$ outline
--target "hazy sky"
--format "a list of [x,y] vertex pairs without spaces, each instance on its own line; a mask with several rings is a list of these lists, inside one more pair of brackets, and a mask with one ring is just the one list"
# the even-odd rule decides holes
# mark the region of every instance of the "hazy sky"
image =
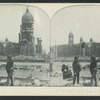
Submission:
[[[0,40],[5,40],[6,36],[9,40],[9,41],[16,42],[18,42],[19,39],[18,34],[20,31],[20,27],[23,14],[26,12],[26,6],[10,5],[11,6],[7,5],[0,5]],[[34,7],[28,7],[30,12],[33,16],[34,20],[34,32],[35,40],[38,40],[35,38],[40,37],[41,37],[43,41],[43,48],[47,50],[48,52],[49,48],[50,44],[49,44],[50,28],[50,19],[48,15],[42,10],[38,8]],[[36,41],[35,42],[36,44]]]
[[56,44],[55,43],[55,39],[57,44],[68,44],[68,35],[70,31],[73,33],[74,37],[74,41],[75,43],[79,43],[79,40],[82,35],[84,41],[87,42],[89,42],[90,38],[92,37],[94,41],[99,42],[100,42],[100,6],[73,6],[71,7],[66,7],[56,12],[52,18],[51,22],[51,26],[52,40],[52,45]]

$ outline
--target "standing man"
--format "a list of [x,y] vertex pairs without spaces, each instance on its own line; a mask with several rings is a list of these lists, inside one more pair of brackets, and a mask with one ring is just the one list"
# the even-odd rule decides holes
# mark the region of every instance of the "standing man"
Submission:
[[7,84],[9,87],[9,82],[11,79],[11,86],[14,86],[14,81],[13,68],[13,61],[11,56],[8,56],[7,59],[6,70],[8,75],[7,80]]
[[73,79],[73,86],[75,83],[77,77],[77,84],[79,84],[79,74],[81,69],[78,59],[78,57],[74,57],[74,61],[72,65],[73,67],[74,76]]
[[92,56],[91,59],[90,67],[91,77],[92,75],[91,80],[91,85],[93,85],[93,78],[95,82],[95,86],[97,86],[97,80],[96,76],[97,70],[97,62],[95,58],[95,57]]

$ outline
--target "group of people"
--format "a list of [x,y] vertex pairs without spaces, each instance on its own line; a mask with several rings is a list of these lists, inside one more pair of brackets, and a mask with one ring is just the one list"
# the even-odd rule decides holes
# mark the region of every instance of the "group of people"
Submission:
[[[91,58],[90,67],[89,67],[91,74],[91,86],[93,86],[93,79],[95,82],[95,86],[97,86],[97,80],[96,76],[97,70],[97,62],[95,57],[93,55]],[[81,68],[80,63],[79,65],[78,57],[74,57],[74,62],[72,63],[73,73],[74,74],[73,79],[73,86],[75,83],[77,78],[77,84],[79,84],[79,79]],[[73,77],[72,76],[71,71],[69,71],[68,66],[67,66],[63,64],[62,66],[63,78],[64,79]]]
[[63,64],[62,67],[62,69],[61,69],[63,73],[63,79],[72,78],[72,73],[70,69],[69,71],[69,67],[67,65]]
[[[11,56],[8,56],[7,59],[6,70],[8,75],[7,80],[7,85],[15,86],[14,85],[14,77],[13,72],[14,70],[13,65],[13,61]],[[77,78],[77,84],[79,84],[79,79],[81,68],[80,63],[79,65],[78,57],[74,57],[74,62],[72,63],[73,73],[74,74],[73,79],[73,86],[75,83]],[[95,82],[95,86],[97,86],[97,81],[96,77],[97,69],[97,63],[96,58],[92,56],[91,59],[90,65],[91,79],[91,87],[93,84],[93,79]],[[69,67],[63,64],[62,66],[63,78],[64,79],[68,78],[72,78],[72,73],[70,69],[69,71]],[[10,85],[10,81],[11,79],[11,83]]]

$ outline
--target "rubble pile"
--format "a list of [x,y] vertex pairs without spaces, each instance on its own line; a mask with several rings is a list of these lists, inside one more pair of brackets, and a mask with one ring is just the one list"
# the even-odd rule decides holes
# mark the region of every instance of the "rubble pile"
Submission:
[[[61,67],[62,63],[57,63],[53,65],[53,70],[52,74],[50,74],[49,69],[49,64],[46,65],[46,64],[39,65],[33,64],[34,65],[30,64],[32,65],[26,64],[18,64],[20,65],[16,64],[14,65],[16,69],[14,71],[15,80],[14,85],[17,86],[24,86],[41,87],[73,87],[73,78],[63,79],[62,70],[61,72]],[[75,84],[74,87],[88,87],[92,85],[90,83],[91,79],[91,75],[89,70],[88,63],[87,65],[85,64],[81,64],[82,69],[80,75],[80,84]],[[2,64],[0,68],[0,86],[7,86],[7,74],[5,69]],[[99,83],[100,79],[99,70],[97,74],[98,78],[98,87],[100,83],[100,81]],[[70,64],[66,64],[68,65],[70,70],[72,71],[71,63],[68,63]]]

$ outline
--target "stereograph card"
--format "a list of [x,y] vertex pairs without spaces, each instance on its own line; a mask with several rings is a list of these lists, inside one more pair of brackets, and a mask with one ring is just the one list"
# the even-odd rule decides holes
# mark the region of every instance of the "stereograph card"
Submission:
[[79,4],[69,3],[23,3],[2,3],[0,6],[0,91],[0,95],[23,95],[28,96],[32,95],[37,96],[41,96],[45,95],[50,96],[81,96],[79,95],[86,96],[84,95],[91,96],[99,96],[100,88],[100,30],[100,4],[78,3]]

